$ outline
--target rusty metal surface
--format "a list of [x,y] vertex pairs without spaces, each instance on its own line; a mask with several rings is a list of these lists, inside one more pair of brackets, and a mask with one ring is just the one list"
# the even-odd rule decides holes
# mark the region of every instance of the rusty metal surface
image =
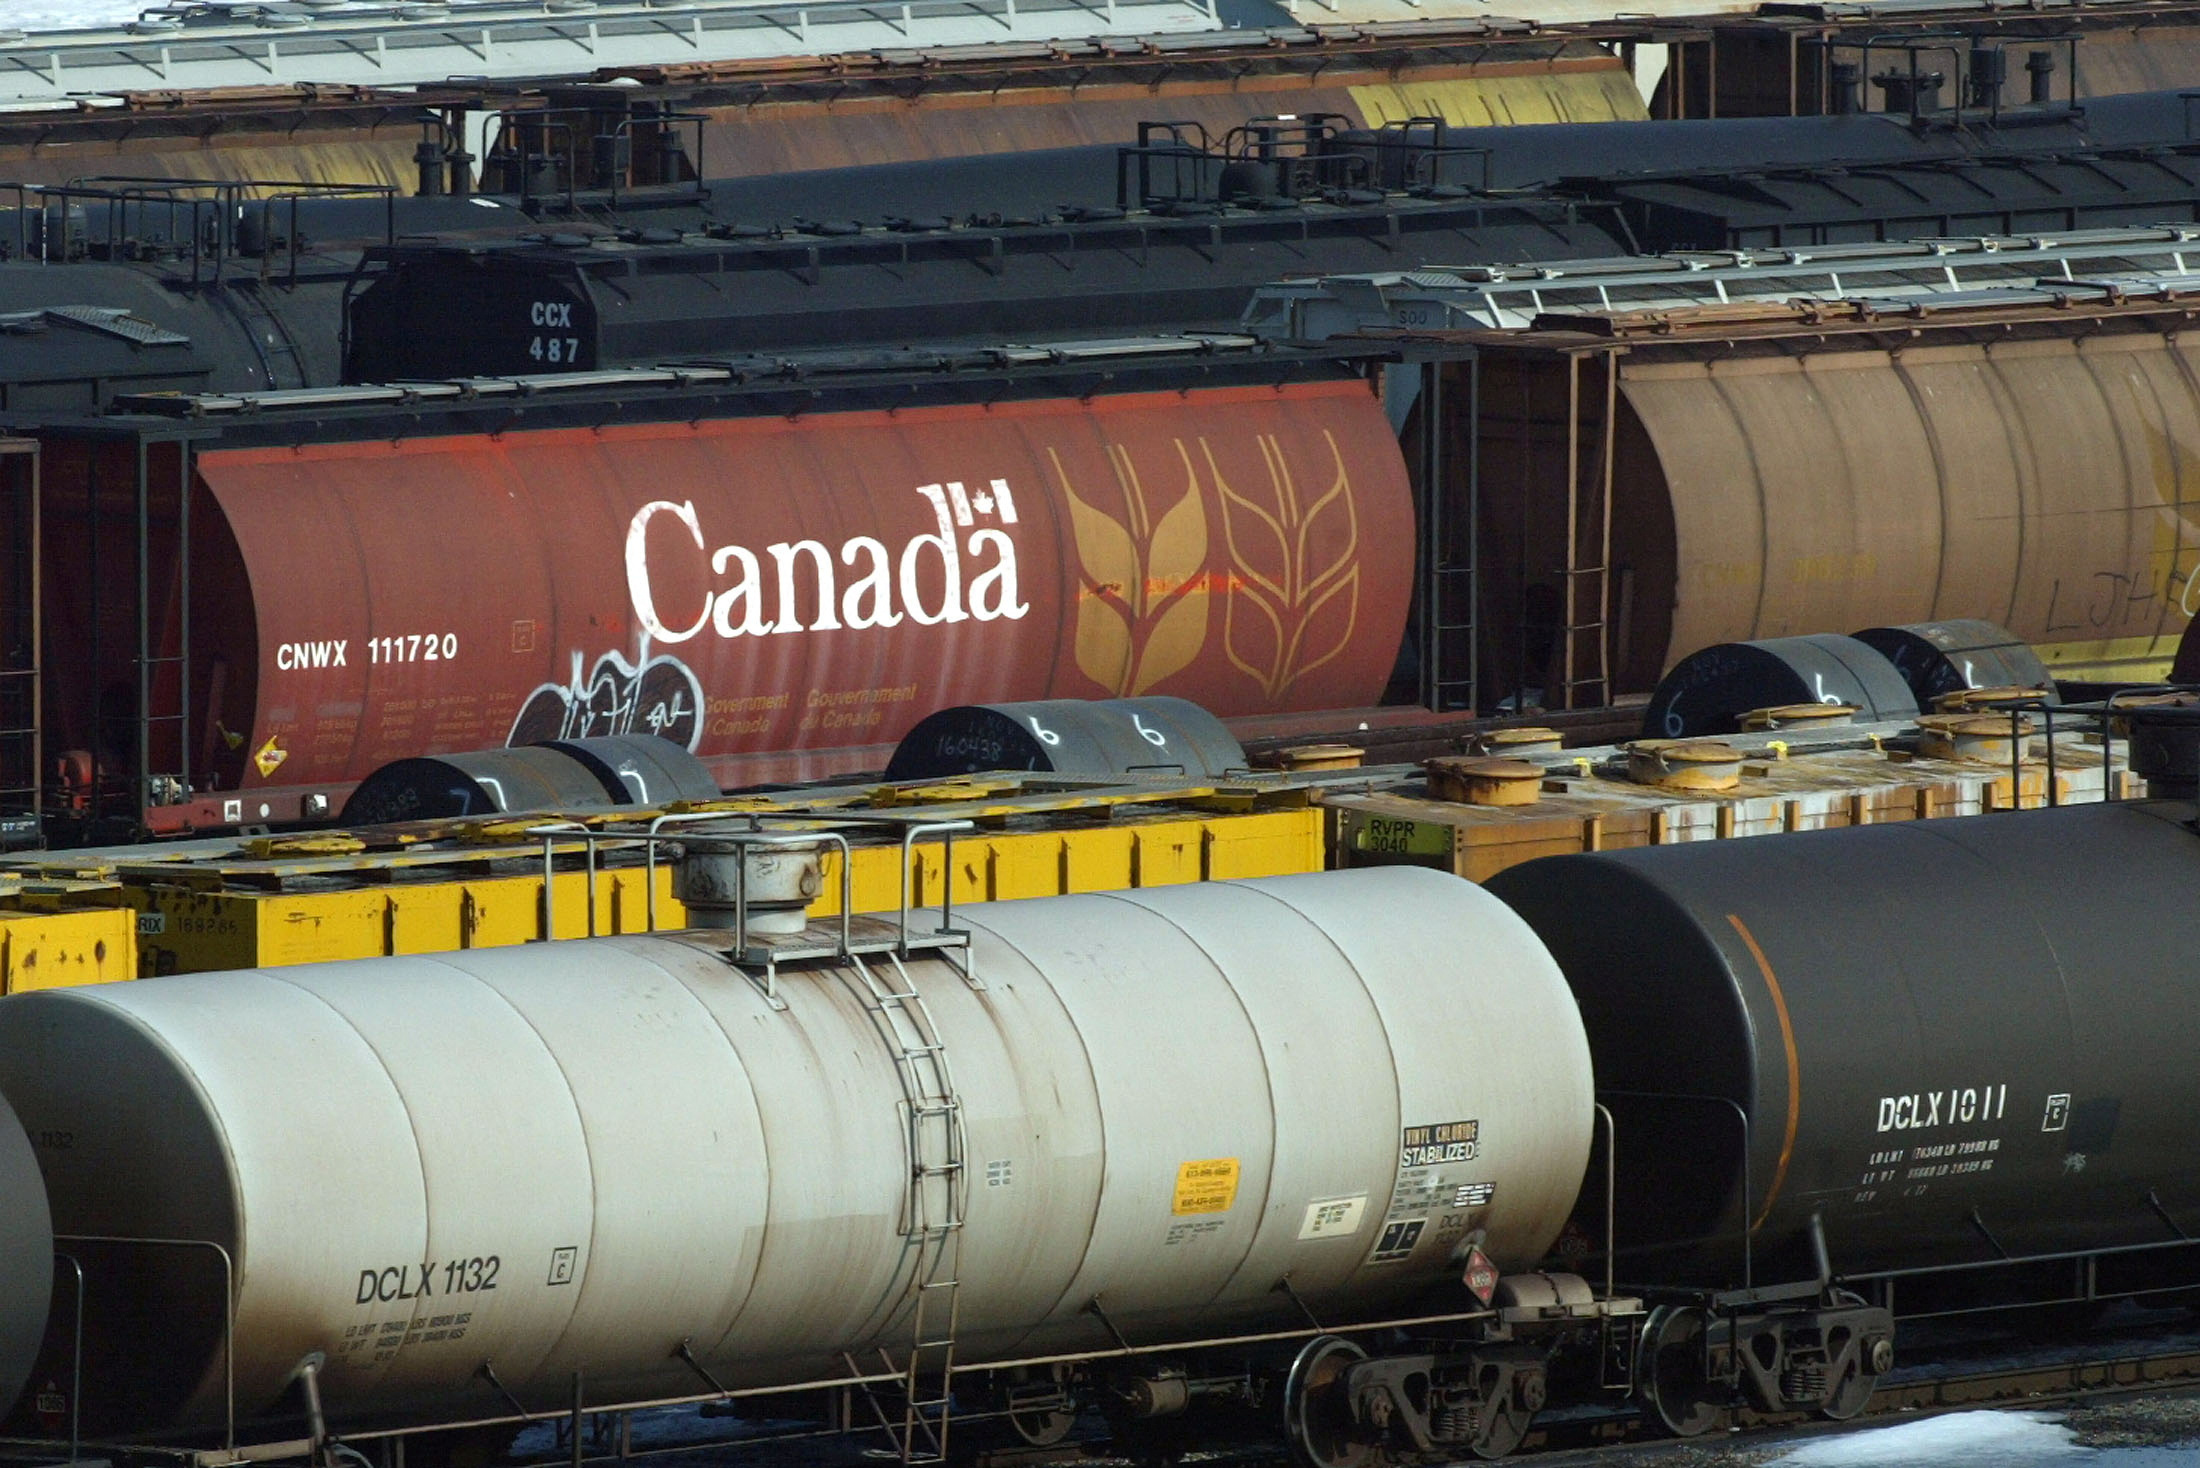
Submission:
[[218,775],[250,787],[347,780],[400,756],[592,734],[662,732],[723,769],[761,753],[877,749],[938,706],[1042,698],[1180,694],[1227,716],[1374,704],[1394,662],[1410,588],[1413,513],[1396,444],[1375,399],[1356,381],[947,408],[208,452],[198,467],[236,545],[251,595],[195,615],[199,698],[223,681],[205,724],[243,732]]
[[[1615,496],[1670,518],[1678,577],[1663,641],[1665,663],[1707,644],[1884,623],[1963,618],[1992,619],[2039,648],[2049,665],[2139,663],[2168,657],[2200,594],[2200,528],[2187,482],[2200,483],[2200,362],[2172,336],[2132,335],[1932,345],[1891,353],[1877,343],[1833,341],[1815,355],[1622,364],[1621,395],[1645,434],[1621,432]],[[1657,641],[1658,600],[1645,596],[1637,607],[1637,633]]]
[[235,140],[141,139],[130,137],[89,139],[60,146],[0,146],[0,176],[14,182],[58,187],[89,177],[112,175],[183,181],[218,181],[262,179],[333,184],[388,184],[410,195],[418,179],[413,160],[418,124],[378,131],[367,127],[278,138],[252,135]]
[[1591,57],[1431,69],[1431,75],[1366,73],[1311,87],[1303,77],[1284,75],[1167,86],[1058,84],[829,103],[793,103],[711,109],[705,135],[706,167],[713,176],[766,174],[920,159],[1134,142],[1141,122],[1158,118],[1198,124],[1217,137],[1257,116],[1335,113],[1353,128],[1436,114],[1459,126],[1646,119],[1647,112],[1616,57]]

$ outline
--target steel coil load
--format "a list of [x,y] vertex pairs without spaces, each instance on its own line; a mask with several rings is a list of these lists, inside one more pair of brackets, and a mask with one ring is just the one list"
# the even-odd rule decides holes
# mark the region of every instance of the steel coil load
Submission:
[[561,753],[585,766],[601,783],[613,804],[642,806],[715,799],[721,792],[707,769],[690,751],[655,734],[623,734],[546,741],[544,747]]
[[1962,690],[2000,687],[2053,688],[2049,672],[2033,648],[1996,623],[1975,619],[1956,619],[1863,629],[1854,638],[1883,653],[1909,683],[1920,709],[1933,708],[1935,698]]
[[502,812],[597,810],[615,803],[593,771],[559,748],[522,746],[404,759],[382,766],[361,782],[344,808],[342,819],[349,823],[368,824]]
[[1659,683],[1644,714],[1644,732],[1649,737],[1680,738],[1738,732],[1743,716],[1755,710],[1808,702],[1851,706],[1860,720],[1877,721],[1914,715],[1919,707],[1904,678],[1881,652],[1851,637],[1812,635],[1715,645],[1682,659]]
[[1091,701],[1068,699],[948,708],[922,719],[899,743],[886,773],[888,780],[923,779],[998,770],[1020,770],[1094,776],[1149,774],[1216,776],[1247,767],[1244,750],[1213,715],[1189,700],[1167,696]]

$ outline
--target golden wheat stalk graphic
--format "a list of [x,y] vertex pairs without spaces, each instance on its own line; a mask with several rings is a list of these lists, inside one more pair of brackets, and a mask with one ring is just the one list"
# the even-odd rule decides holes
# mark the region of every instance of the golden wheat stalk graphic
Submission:
[[1360,588],[1357,510],[1343,458],[1332,432],[1322,431],[1334,466],[1331,485],[1310,503],[1303,503],[1291,466],[1275,434],[1256,438],[1268,473],[1269,503],[1260,503],[1231,487],[1206,439],[1199,441],[1223,507],[1223,531],[1235,573],[1232,594],[1225,599],[1224,649],[1230,663],[1258,682],[1270,700],[1346,651],[1356,627]]
[[1193,463],[1181,440],[1174,443],[1184,474],[1184,490],[1156,521],[1151,499],[1127,448],[1115,443],[1105,447],[1127,514],[1122,522],[1079,496],[1055,449],[1047,450],[1058,484],[1068,504],[1080,562],[1075,641],[1077,664],[1086,677],[1118,696],[1139,696],[1190,664],[1200,653],[1208,632],[1207,519]]

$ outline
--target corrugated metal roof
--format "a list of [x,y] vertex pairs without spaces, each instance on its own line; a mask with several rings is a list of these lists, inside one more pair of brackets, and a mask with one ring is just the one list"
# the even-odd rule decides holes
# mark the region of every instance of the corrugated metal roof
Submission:
[[2166,282],[2200,276],[2200,226],[2176,225],[2149,228],[2085,230],[2050,236],[1949,238],[1755,251],[1687,252],[1653,257],[1537,262],[1295,279],[1258,290],[1244,318],[1247,329],[1270,339],[1316,341],[1379,328],[1437,329],[1522,328],[1551,310],[1624,312],[1679,309],[1731,302],[1799,299],[1897,301],[1904,310],[1920,299],[2011,302],[2011,291],[2091,289],[2080,281],[2111,283],[2128,295],[2159,291]]
[[0,36],[0,102],[24,103],[150,87],[192,89],[308,83],[404,86],[466,78],[508,78],[587,73],[601,68],[874,50],[1005,45],[1101,35],[1157,37],[1222,29],[1209,0],[920,0],[486,0],[182,0],[148,7],[137,20],[121,26]]

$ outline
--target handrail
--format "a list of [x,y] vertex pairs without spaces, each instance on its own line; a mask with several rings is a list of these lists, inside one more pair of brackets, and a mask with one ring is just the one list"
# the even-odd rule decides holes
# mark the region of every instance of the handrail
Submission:
[[226,1247],[213,1241],[175,1238],[64,1234],[54,1234],[56,1243],[124,1245],[211,1250],[219,1257],[223,1268],[224,1301],[223,1342],[225,1399],[224,1449],[234,1457],[237,1444],[236,1424],[235,1331],[236,1309],[234,1259]]

